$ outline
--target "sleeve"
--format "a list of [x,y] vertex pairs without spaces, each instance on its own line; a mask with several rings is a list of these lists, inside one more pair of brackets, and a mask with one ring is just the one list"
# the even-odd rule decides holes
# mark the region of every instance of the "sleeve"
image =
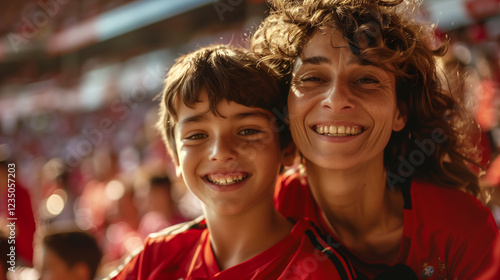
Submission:
[[500,279],[500,240],[499,231],[490,212],[486,220],[478,219],[483,222],[479,225],[472,227],[472,232],[463,243],[456,252],[449,252],[453,259],[453,275],[452,279]]

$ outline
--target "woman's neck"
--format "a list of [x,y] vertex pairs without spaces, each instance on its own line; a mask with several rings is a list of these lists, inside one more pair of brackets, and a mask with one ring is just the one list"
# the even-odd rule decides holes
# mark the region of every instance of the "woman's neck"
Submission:
[[267,203],[257,205],[241,214],[233,216],[222,216],[206,210],[205,214],[210,235],[212,248],[220,269],[224,270],[247,260],[263,252],[289,235],[293,226],[293,224],[276,211],[271,198]]
[[[321,168],[310,163],[306,163],[309,184],[314,197],[322,211],[322,215],[328,223],[332,232],[348,247],[361,256],[368,260],[372,257],[376,259],[385,258],[392,260],[394,253],[399,247],[402,235],[404,210],[404,202],[399,189],[391,189],[386,186],[385,170],[382,163],[378,164],[370,164],[345,170],[329,170]],[[387,253],[392,256],[384,257]],[[392,253],[385,252],[387,250]]]

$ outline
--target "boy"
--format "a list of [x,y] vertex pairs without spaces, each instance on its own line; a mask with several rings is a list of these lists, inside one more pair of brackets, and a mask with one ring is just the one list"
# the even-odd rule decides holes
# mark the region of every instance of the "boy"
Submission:
[[169,228],[148,238],[142,251],[126,263],[119,274],[111,273],[113,279],[354,279],[349,264],[322,240],[308,221],[303,220],[293,224],[278,213],[273,206],[274,185],[282,163],[293,162],[293,153],[287,153],[291,140],[288,129],[272,112],[283,112],[283,101],[280,96],[277,81],[265,64],[259,64],[254,56],[245,50],[223,46],[205,47],[180,58],[171,69],[165,82],[158,126],[175,163],[178,175],[183,178],[188,188],[201,200],[204,213],[204,218]]

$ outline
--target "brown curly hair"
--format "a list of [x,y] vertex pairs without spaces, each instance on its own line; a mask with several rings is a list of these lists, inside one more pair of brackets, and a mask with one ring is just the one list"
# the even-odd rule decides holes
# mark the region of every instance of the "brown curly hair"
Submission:
[[265,61],[280,71],[284,83],[290,85],[292,65],[306,43],[315,30],[325,26],[340,30],[349,44],[352,53],[358,57],[363,64],[374,65],[394,74],[396,78],[396,91],[398,103],[403,111],[407,113],[407,124],[402,131],[394,132],[385,150],[384,161],[388,176],[388,184],[401,183],[408,178],[421,178],[435,182],[440,186],[463,189],[476,196],[479,194],[477,151],[475,144],[470,139],[470,134],[477,126],[472,116],[464,105],[465,94],[461,86],[456,86],[439,71],[438,59],[446,53],[448,44],[447,39],[438,44],[430,25],[411,20],[410,15],[415,12],[416,5],[409,5],[400,0],[276,0],[271,3],[271,12],[251,37],[251,49]]

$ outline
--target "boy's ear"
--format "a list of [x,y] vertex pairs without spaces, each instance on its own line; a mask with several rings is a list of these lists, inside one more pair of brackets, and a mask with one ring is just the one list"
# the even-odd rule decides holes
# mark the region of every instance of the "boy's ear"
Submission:
[[286,148],[282,150],[282,165],[290,167],[288,166],[290,166],[294,165],[296,157],[297,157],[297,150],[295,145],[292,141]]
[[183,176],[182,171],[179,165],[180,164],[175,163],[175,167],[176,175],[179,179],[183,181]]

